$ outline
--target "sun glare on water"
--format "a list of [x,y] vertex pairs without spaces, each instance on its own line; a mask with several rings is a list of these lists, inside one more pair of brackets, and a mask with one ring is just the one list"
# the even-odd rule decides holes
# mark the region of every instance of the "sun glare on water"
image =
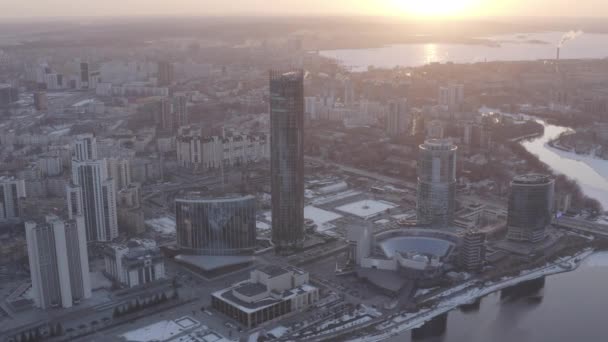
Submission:
[[473,15],[474,7],[480,0],[392,0],[394,9],[405,15],[424,17],[452,17]]

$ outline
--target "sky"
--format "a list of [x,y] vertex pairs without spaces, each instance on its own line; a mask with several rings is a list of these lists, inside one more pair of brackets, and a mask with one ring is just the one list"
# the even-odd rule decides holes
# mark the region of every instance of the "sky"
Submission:
[[608,0],[424,0],[0,0],[0,17],[55,17],[78,16],[154,16],[254,15],[382,15],[413,17],[455,17],[504,16],[533,16],[608,17]]

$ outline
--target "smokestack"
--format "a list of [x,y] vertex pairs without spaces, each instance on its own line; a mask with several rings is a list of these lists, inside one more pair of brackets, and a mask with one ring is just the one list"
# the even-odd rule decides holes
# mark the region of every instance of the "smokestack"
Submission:
[[558,45],[557,50],[556,57],[556,61],[559,61],[560,59],[560,48]]

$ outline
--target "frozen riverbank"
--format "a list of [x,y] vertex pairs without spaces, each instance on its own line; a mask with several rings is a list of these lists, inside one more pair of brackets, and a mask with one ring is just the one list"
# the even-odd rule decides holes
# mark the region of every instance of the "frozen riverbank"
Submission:
[[589,249],[571,257],[563,258],[552,264],[532,270],[524,271],[519,275],[514,277],[505,278],[493,283],[487,283],[480,287],[476,281],[471,281],[446,290],[430,299],[440,301],[431,308],[422,310],[416,313],[402,314],[394,316],[377,326],[381,333],[352,340],[364,342],[381,341],[398,335],[417,327],[421,326],[426,322],[461,305],[470,303],[480,298],[492,293],[523,282],[536,279],[541,277],[575,270],[587,257],[593,254],[593,250]]

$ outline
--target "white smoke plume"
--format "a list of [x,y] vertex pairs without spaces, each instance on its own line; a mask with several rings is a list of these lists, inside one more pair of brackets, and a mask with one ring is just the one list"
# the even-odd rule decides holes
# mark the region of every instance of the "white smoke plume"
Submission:
[[560,47],[561,47],[567,42],[575,39],[584,33],[580,30],[575,31],[571,30],[571,31],[564,33],[561,38],[557,46]]

